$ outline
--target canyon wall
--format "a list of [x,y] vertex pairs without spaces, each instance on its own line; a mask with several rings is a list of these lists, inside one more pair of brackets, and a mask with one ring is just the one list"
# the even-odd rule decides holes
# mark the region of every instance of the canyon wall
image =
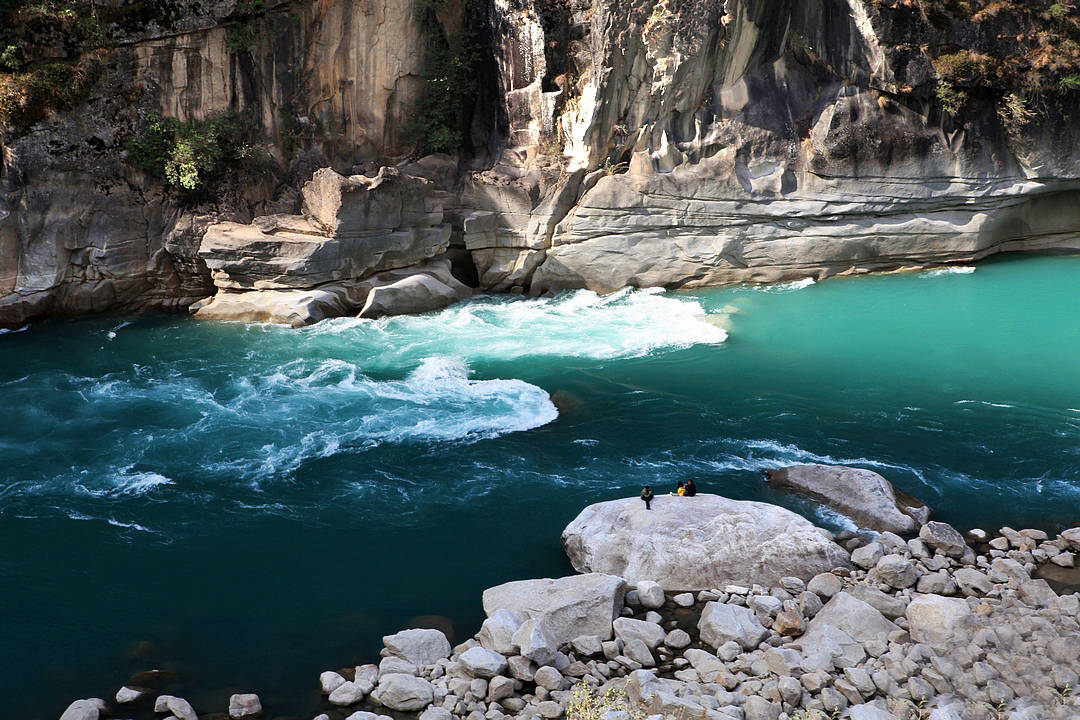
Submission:
[[[104,67],[88,96],[75,107],[51,111],[27,127],[5,126],[0,226],[0,325],[15,326],[39,316],[148,308],[181,309],[215,292],[205,231],[221,222],[268,224],[255,216],[308,215],[298,192],[320,167],[374,178],[383,165],[422,179],[458,277],[487,290],[539,293],[583,286],[602,291],[630,285],[676,288],[742,281],[762,282],[977,260],[1005,250],[1080,250],[1080,75],[1080,10],[1047,3],[965,3],[962,13],[943,3],[886,0],[453,0],[321,0],[240,9],[233,3],[177,13],[170,25],[145,24],[112,32],[97,60]],[[254,144],[267,159],[258,171],[236,171],[202,194],[185,193],[134,167],[127,148],[151,117],[198,121],[227,110],[254,124]],[[454,148],[429,156],[414,127],[432,102],[458,101]],[[362,279],[375,268],[345,259],[333,282]],[[428,261],[402,252],[399,267]],[[446,92],[447,78],[460,84],[460,98]],[[289,288],[308,282],[277,278]]]

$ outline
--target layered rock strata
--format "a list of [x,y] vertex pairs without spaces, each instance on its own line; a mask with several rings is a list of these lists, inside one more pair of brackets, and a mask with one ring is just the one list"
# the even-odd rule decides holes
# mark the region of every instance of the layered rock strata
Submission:
[[446,252],[452,227],[443,223],[442,205],[427,192],[428,181],[383,166],[375,177],[360,176],[344,177],[328,168],[320,169],[303,188],[303,214],[258,217],[250,224],[222,223],[211,226],[204,236],[198,254],[210,269],[218,294],[192,305],[190,310],[198,318],[255,322],[269,322],[301,327],[326,318],[350,315],[373,318],[388,315],[424,312],[441,308],[472,295],[470,290],[452,276],[449,259],[434,259]]
[[[481,289],[540,293],[578,287],[607,290],[628,286],[695,287],[726,282],[761,282],[973,261],[1008,250],[1080,250],[1080,143],[1076,142],[1077,95],[1068,89],[1068,48],[1048,60],[1034,53],[1028,15],[977,1],[967,13],[898,2],[750,0],[594,0],[568,5],[540,0],[445,5],[428,21],[418,0],[267,5],[242,26],[252,39],[243,50],[236,47],[237,17],[232,3],[180,7],[177,19],[137,30],[108,28],[102,75],[80,107],[53,112],[31,126],[4,128],[4,185],[0,205],[0,325],[14,326],[41,315],[141,308],[180,309],[213,292],[206,261],[197,253],[207,226],[297,210],[298,189],[319,166],[345,173],[399,163],[410,173],[437,167],[425,192],[446,206],[452,246],[472,259]],[[187,197],[134,170],[124,157],[127,139],[155,112],[187,122],[224,110],[241,112],[256,125],[256,142],[276,165],[272,173],[214,190],[211,197]],[[464,33],[473,39],[468,93],[463,87],[458,155],[409,163],[419,147],[407,132],[431,75],[426,62]],[[959,87],[948,69],[957,57],[1001,71]],[[1033,94],[1011,74],[1011,66],[1050,73]],[[1072,28],[1078,11],[1058,4],[1064,14],[1043,29]],[[275,244],[282,265],[296,246]],[[319,272],[349,276],[347,265]],[[942,101],[943,86],[960,100]]]

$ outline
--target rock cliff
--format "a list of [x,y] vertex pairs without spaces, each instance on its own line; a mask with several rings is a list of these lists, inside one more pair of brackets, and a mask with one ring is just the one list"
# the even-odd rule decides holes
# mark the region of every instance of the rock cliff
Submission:
[[[300,189],[321,168],[374,180],[384,165],[420,182],[426,204],[441,207],[454,274],[485,290],[543,292],[578,287],[608,290],[628,285],[678,288],[739,281],[759,282],[976,260],[1001,251],[1080,249],[1080,156],[1075,118],[1080,111],[1080,11],[1068,3],[917,0],[440,0],[234,1],[99,8],[82,0],[53,0],[40,6],[14,4],[0,62],[0,139],[4,150],[0,196],[0,325],[15,326],[39,316],[123,309],[183,309],[221,288],[218,244],[257,216],[304,216]],[[309,289],[381,271],[363,259],[400,240],[403,258],[414,239],[375,223],[347,243],[324,233],[317,256],[341,258],[317,280],[273,272],[274,283]],[[68,4],[87,22],[67,23]],[[278,243],[284,261],[295,244]]]

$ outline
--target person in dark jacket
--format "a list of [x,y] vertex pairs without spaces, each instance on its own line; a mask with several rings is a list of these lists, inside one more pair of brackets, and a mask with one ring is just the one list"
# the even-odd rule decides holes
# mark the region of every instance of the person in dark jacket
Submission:
[[652,510],[650,506],[651,502],[654,498],[654,494],[650,486],[646,485],[641,492],[640,497],[645,503],[647,510]]
[[691,479],[686,482],[684,496],[688,497],[692,497],[696,495],[696,485],[692,479]]

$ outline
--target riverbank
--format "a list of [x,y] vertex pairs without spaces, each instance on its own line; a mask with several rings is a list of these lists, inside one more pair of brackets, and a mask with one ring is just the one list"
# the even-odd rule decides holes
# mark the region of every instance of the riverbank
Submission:
[[[380,662],[324,672],[316,681],[324,697],[318,720],[375,720],[384,715],[440,720],[478,720],[579,718],[602,698],[628,713],[728,720],[783,720],[787,718],[982,720],[1070,720],[1080,711],[1076,690],[1080,665],[1080,583],[1076,576],[1080,527],[1053,536],[1036,529],[958,532],[946,523],[928,521],[907,540],[891,532],[831,535],[830,571],[810,562],[817,540],[801,534],[802,525],[775,526],[750,542],[750,557],[727,559],[731,582],[714,587],[668,589],[646,578],[590,573],[556,579],[511,582],[486,590],[482,599],[487,618],[475,636],[453,647],[442,630],[410,629],[385,637]],[[192,708],[187,701],[132,682],[107,701],[76,701],[61,720],[148,716],[151,710],[178,718],[255,717],[264,710],[255,695],[237,693],[226,708]],[[766,586],[750,581],[771,572],[757,560],[759,549],[781,541],[791,553],[807,550],[804,566]],[[718,517],[710,495],[693,498],[658,498],[680,512]],[[788,511],[761,503],[730,503],[719,517],[742,513],[762,520]],[[607,503],[642,521],[654,518],[637,499]],[[710,530],[716,542],[737,542],[722,524]],[[589,508],[566,531],[571,533],[599,511]],[[152,684],[168,680],[148,672],[137,679]]]

